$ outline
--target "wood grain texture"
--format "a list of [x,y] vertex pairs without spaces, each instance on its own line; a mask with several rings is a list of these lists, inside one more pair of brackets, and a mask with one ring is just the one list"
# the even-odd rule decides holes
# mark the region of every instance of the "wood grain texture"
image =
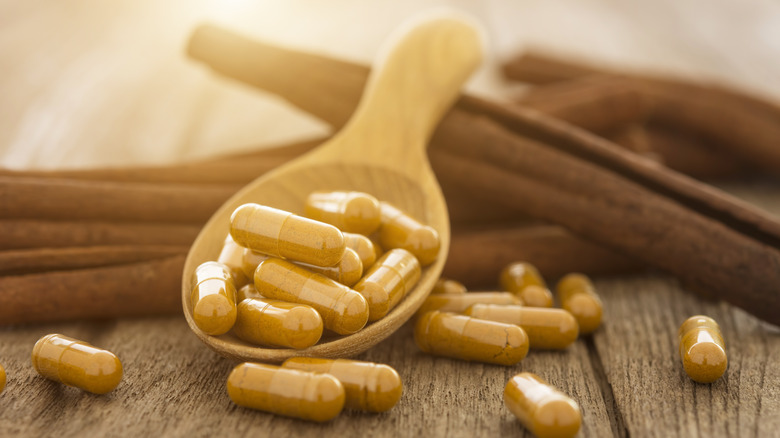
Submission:
[[[739,310],[727,305],[696,299],[685,293],[676,281],[663,277],[608,278],[596,283],[604,300],[606,317],[603,329],[594,334],[594,344],[607,378],[614,391],[616,404],[628,430],[641,432],[641,436],[774,436],[780,426],[780,336],[777,328],[759,322]],[[678,327],[689,317],[698,314],[708,315],[717,321],[724,335],[729,362],[728,370],[722,378],[711,384],[696,384],[683,371],[679,354]]]

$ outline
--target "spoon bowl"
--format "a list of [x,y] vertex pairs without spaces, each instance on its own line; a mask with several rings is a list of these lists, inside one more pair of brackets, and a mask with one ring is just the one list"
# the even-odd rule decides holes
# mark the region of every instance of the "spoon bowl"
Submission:
[[[462,17],[447,15],[409,23],[391,42],[370,78],[362,99],[351,120],[336,136],[313,151],[255,180],[233,196],[212,216],[195,241],[185,263],[182,284],[182,298],[184,313],[190,328],[204,343],[224,356],[243,361],[280,362],[293,356],[348,357],[361,353],[389,336],[415,313],[433,287],[443,268],[450,243],[449,220],[445,201],[425,154],[425,146],[440,118],[457,97],[462,85],[481,61],[481,40],[475,27]],[[369,193],[381,201],[390,202],[421,222],[438,230],[441,244],[436,261],[424,268],[419,282],[394,309],[381,319],[348,336],[325,333],[318,344],[302,350],[260,347],[246,342],[229,333],[219,336],[206,335],[194,323],[190,296],[192,288],[191,275],[202,262],[217,259],[229,229],[229,219],[235,209],[245,203],[258,203],[302,215],[305,201],[310,193],[318,190],[351,190]]]

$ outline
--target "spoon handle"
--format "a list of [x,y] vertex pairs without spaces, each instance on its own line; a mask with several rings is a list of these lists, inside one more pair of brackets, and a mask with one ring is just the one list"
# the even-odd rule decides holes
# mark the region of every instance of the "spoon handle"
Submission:
[[448,15],[409,23],[383,48],[355,114],[336,138],[323,147],[324,151],[342,161],[352,158],[356,161],[380,164],[398,169],[415,170],[417,163],[426,164],[425,149],[428,140],[441,117],[458,96],[463,84],[480,63],[482,58],[482,43],[480,35],[475,26],[459,16]]

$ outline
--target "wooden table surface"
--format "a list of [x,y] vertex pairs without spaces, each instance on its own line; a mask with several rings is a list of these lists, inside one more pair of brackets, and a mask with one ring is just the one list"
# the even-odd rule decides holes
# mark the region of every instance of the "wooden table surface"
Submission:
[[[0,436],[179,436],[316,434],[330,436],[522,436],[527,433],[502,404],[502,390],[511,376],[524,370],[537,373],[581,403],[583,414],[582,436],[780,436],[780,331],[725,303],[709,302],[685,292],[675,279],[658,273],[594,279],[606,307],[603,328],[562,352],[533,352],[516,367],[503,367],[425,356],[415,345],[408,324],[387,340],[357,358],[393,365],[404,380],[404,394],[398,406],[383,415],[346,412],[329,424],[317,425],[239,408],[228,399],[224,382],[234,363],[210,351],[189,330],[182,315],[0,328],[0,362],[6,369],[9,384],[0,396]],[[182,49],[191,29],[201,20],[212,19],[268,39],[361,61],[369,60],[384,35],[404,17],[436,2],[328,2],[328,9],[317,2],[248,5],[239,1],[133,2],[0,0],[0,166],[43,168],[169,162],[326,133],[329,127],[287,107],[270,96],[219,79],[185,60]],[[472,91],[502,97],[512,88],[495,77],[498,58],[531,43],[613,64],[711,79],[780,97],[780,3],[775,1],[639,2],[635,4],[603,0],[542,5],[537,2],[454,2],[483,21],[495,44],[490,65],[468,86]],[[124,362],[125,376],[119,387],[109,395],[95,396],[45,380],[34,372],[30,363],[31,347],[40,336],[56,331],[114,351]],[[711,385],[694,384],[681,370],[676,330],[686,317],[701,313],[715,317],[723,331],[731,363],[724,377]],[[780,185],[766,182],[731,184],[726,189],[775,213],[780,213]]]

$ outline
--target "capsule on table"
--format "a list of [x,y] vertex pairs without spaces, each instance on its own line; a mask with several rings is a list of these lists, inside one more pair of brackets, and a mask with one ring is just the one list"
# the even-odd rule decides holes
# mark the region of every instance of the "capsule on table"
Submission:
[[299,349],[307,348],[317,343],[321,337],[323,330],[323,320],[312,306],[275,300],[250,298],[240,302],[237,307],[237,318],[233,330],[238,337],[248,342],[263,346]]
[[232,328],[236,318],[236,291],[229,268],[221,263],[213,262],[205,262],[196,268],[193,274],[191,298],[193,310],[193,319],[198,328],[208,335],[220,335],[226,333]]
[[514,365],[526,357],[529,347],[529,340],[524,330],[518,326],[479,319],[457,314],[437,311],[433,311],[423,314],[416,324],[414,334],[415,340],[419,348],[424,352],[436,355],[471,361],[476,361],[504,365]]
[[232,213],[230,234],[238,244],[264,254],[321,266],[333,266],[341,260],[345,249],[344,238],[340,231],[332,225],[301,217],[282,210],[256,204],[243,204]]
[[249,298],[256,299],[262,299],[264,298],[255,287],[253,282],[252,282],[244,286],[239,289],[236,294],[236,302],[240,303],[242,301]]
[[369,321],[374,321],[383,317],[400,302],[403,297],[412,290],[414,286],[419,280],[421,274],[421,270],[418,260],[409,252],[402,249],[393,249],[384,254],[371,268],[361,280],[355,285],[354,289],[366,298],[369,306]]
[[246,362],[235,367],[227,379],[227,392],[232,401],[237,405],[281,415],[319,422],[329,421],[339,415],[344,406],[345,394],[342,384],[333,376],[291,369],[287,369],[276,366]]
[[523,425],[539,438],[553,437],[558,438],[574,437],[578,432],[581,425],[581,414],[579,406],[576,402],[550,385],[538,376],[528,372],[523,372],[510,379],[504,390],[504,402],[507,407],[520,421]]
[[712,383],[721,377],[727,369],[728,363],[724,341],[718,325],[712,318],[702,315],[698,315],[689,318],[682,324],[678,332],[680,346],[679,351],[684,370],[692,380],[701,383]]
[[1,364],[0,366],[0,393],[2,393],[5,387],[6,383],[6,375],[5,370]]
[[237,244],[233,239],[229,233],[224,242],[223,247],[217,260],[217,262],[221,263],[229,268],[234,282],[234,285],[237,289],[245,285],[251,281],[251,275],[246,275],[242,269],[243,265],[242,261],[245,248]]
[[429,311],[438,310],[447,312],[462,313],[469,307],[474,304],[523,304],[521,300],[514,294],[507,292],[470,292],[463,294],[443,294],[429,295],[423,303],[417,313],[419,316]]
[[530,348],[537,349],[565,349],[576,340],[579,332],[576,320],[567,310],[511,305],[473,304],[463,314],[476,318],[517,325],[524,329],[529,339]]
[[306,200],[305,209],[305,216],[315,220],[334,225],[342,231],[367,235],[376,231],[380,224],[381,218],[380,214],[379,203],[375,197],[365,193],[354,191],[334,191],[330,192],[318,191],[310,194]]
[[120,382],[123,374],[122,364],[116,355],[108,351],[60,334],[49,334],[38,340],[33,349],[31,358],[34,369],[43,377],[96,394],[105,394],[115,389]]
[[500,283],[502,288],[517,295],[523,301],[524,305],[534,307],[553,307],[553,297],[544,280],[536,268],[529,263],[523,262],[517,262],[509,265],[503,269],[500,275]]
[[363,235],[359,234],[345,232],[343,233],[346,247],[355,251],[360,258],[364,271],[368,270],[375,262],[380,255],[378,256],[373,243],[369,238]]
[[562,308],[568,311],[574,316],[578,323],[580,334],[588,334],[593,332],[600,326],[602,318],[602,303],[600,299],[596,294],[592,283],[585,275],[574,273],[565,276],[557,283],[557,288],[558,297]]
[[268,258],[260,263],[255,271],[254,278],[255,286],[260,293],[267,298],[303,304],[311,306],[321,315],[325,328],[342,335],[352,334],[363,328],[367,322],[369,314],[368,304],[363,296],[346,286],[320,275],[309,271],[284,260],[273,258]]
[[457,281],[445,278],[441,278],[437,280],[430,294],[464,294],[467,292],[467,288],[461,283]]
[[330,374],[340,381],[344,387],[346,398],[344,408],[372,412],[385,412],[397,404],[401,397],[403,385],[397,372],[390,366],[370,362],[342,359],[327,359],[298,357],[288,359],[283,363],[283,367],[313,372]]
[[437,258],[440,247],[439,235],[436,230],[429,226],[424,225],[392,205],[381,201],[380,206],[382,220],[379,232],[379,239],[383,249],[403,248],[409,251],[416,257],[422,266],[426,266],[430,264]]

